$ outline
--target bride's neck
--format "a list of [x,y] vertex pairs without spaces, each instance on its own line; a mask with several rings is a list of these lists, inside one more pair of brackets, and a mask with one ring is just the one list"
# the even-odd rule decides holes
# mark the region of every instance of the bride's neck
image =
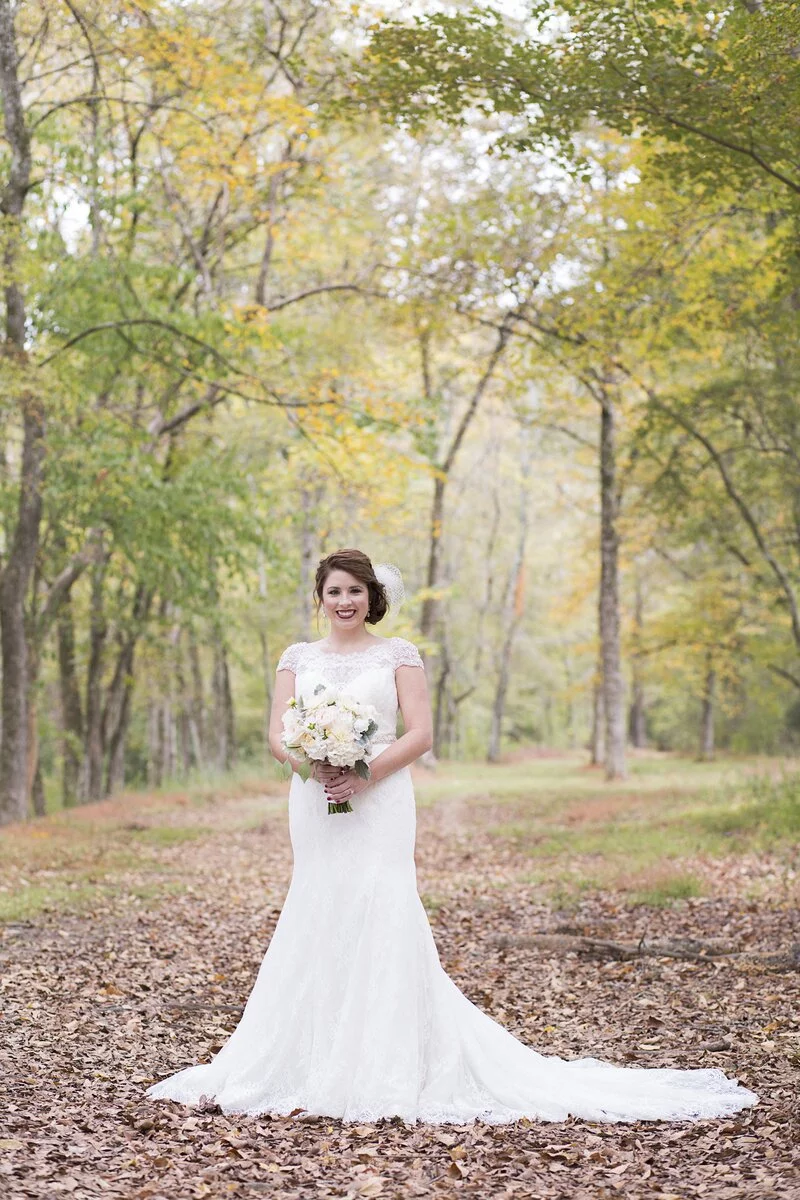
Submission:
[[345,652],[357,649],[362,646],[366,645],[374,639],[374,635],[368,634],[363,624],[359,629],[350,631],[331,630],[325,640],[332,650]]

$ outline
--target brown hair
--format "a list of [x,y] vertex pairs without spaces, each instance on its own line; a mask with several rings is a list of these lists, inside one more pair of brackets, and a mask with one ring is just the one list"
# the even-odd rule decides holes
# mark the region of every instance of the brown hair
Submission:
[[347,572],[367,587],[369,599],[369,607],[366,620],[371,624],[377,624],[386,614],[389,608],[388,599],[383,585],[377,578],[371,561],[368,556],[359,550],[350,548],[337,551],[320,560],[315,577],[314,597],[318,613],[321,606],[323,589],[327,578],[334,570],[342,570]]

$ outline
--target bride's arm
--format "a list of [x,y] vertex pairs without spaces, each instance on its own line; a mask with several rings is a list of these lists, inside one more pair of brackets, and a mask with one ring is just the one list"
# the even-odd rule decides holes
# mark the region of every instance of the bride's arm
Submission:
[[293,671],[283,669],[277,671],[269,724],[269,745],[271,753],[281,763],[289,761],[294,771],[298,770],[300,764],[283,749],[281,742],[281,736],[283,731],[282,720],[288,701],[293,697],[295,688],[295,675]]
[[396,668],[395,679],[399,705],[405,729],[403,735],[381,752],[370,765],[370,783],[378,782],[394,772],[414,762],[432,747],[432,717],[424,668],[404,665]]

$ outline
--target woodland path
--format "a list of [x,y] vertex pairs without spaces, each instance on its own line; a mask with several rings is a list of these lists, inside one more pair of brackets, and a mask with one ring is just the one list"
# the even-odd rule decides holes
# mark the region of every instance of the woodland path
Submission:
[[[97,821],[149,840],[146,872],[139,862],[83,911],[53,910],[1,926],[3,971],[0,1190],[6,1197],[277,1197],[544,1197],[593,1200],[609,1197],[736,1198],[799,1197],[797,1098],[800,1058],[797,971],[752,956],[800,941],[793,905],[749,898],[752,881],[773,867],[757,857],[702,863],[708,893],[661,907],[630,903],[616,891],[592,890],[569,901],[549,899],[531,876],[530,855],[508,824],[531,807],[522,798],[442,797],[419,808],[417,872],[444,965],[470,998],[535,1047],[570,1057],[582,1054],[647,1065],[718,1066],[760,1091],[763,1103],[733,1119],[672,1125],[520,1124],[512,1127],[412,1128],[396,1122],[344,1127],[336,1121],[232,1117],[141,1100],[151,1079],[210,1055],[236,1023],[279,911],[291,868],[284,801],[273,784],[271,793],[151,801],[131,797],[70,815],[70,822]],[[647,939],[729,939],[750,954],[692,961],[653,956],[630,961],[575,950],[579,937],[628,942]],[[147,871],[158,873],[161,891],[141,886]],[[96,872],[103,874],[103,842],[99,834]]]

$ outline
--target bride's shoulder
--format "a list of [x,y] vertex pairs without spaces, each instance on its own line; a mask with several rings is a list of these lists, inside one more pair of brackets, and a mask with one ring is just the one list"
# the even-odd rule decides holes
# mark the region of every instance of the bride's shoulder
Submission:
[[287,670],[296,672],[303,655],[310,643],[306,642],[297,642],[289,645],[282,653],[279,659],[276,670]]
[[417,647],[412,642],[400,637],[393,637],[389,639],[391,647],[394,667],[404,666],[423,667],[423,660]]

